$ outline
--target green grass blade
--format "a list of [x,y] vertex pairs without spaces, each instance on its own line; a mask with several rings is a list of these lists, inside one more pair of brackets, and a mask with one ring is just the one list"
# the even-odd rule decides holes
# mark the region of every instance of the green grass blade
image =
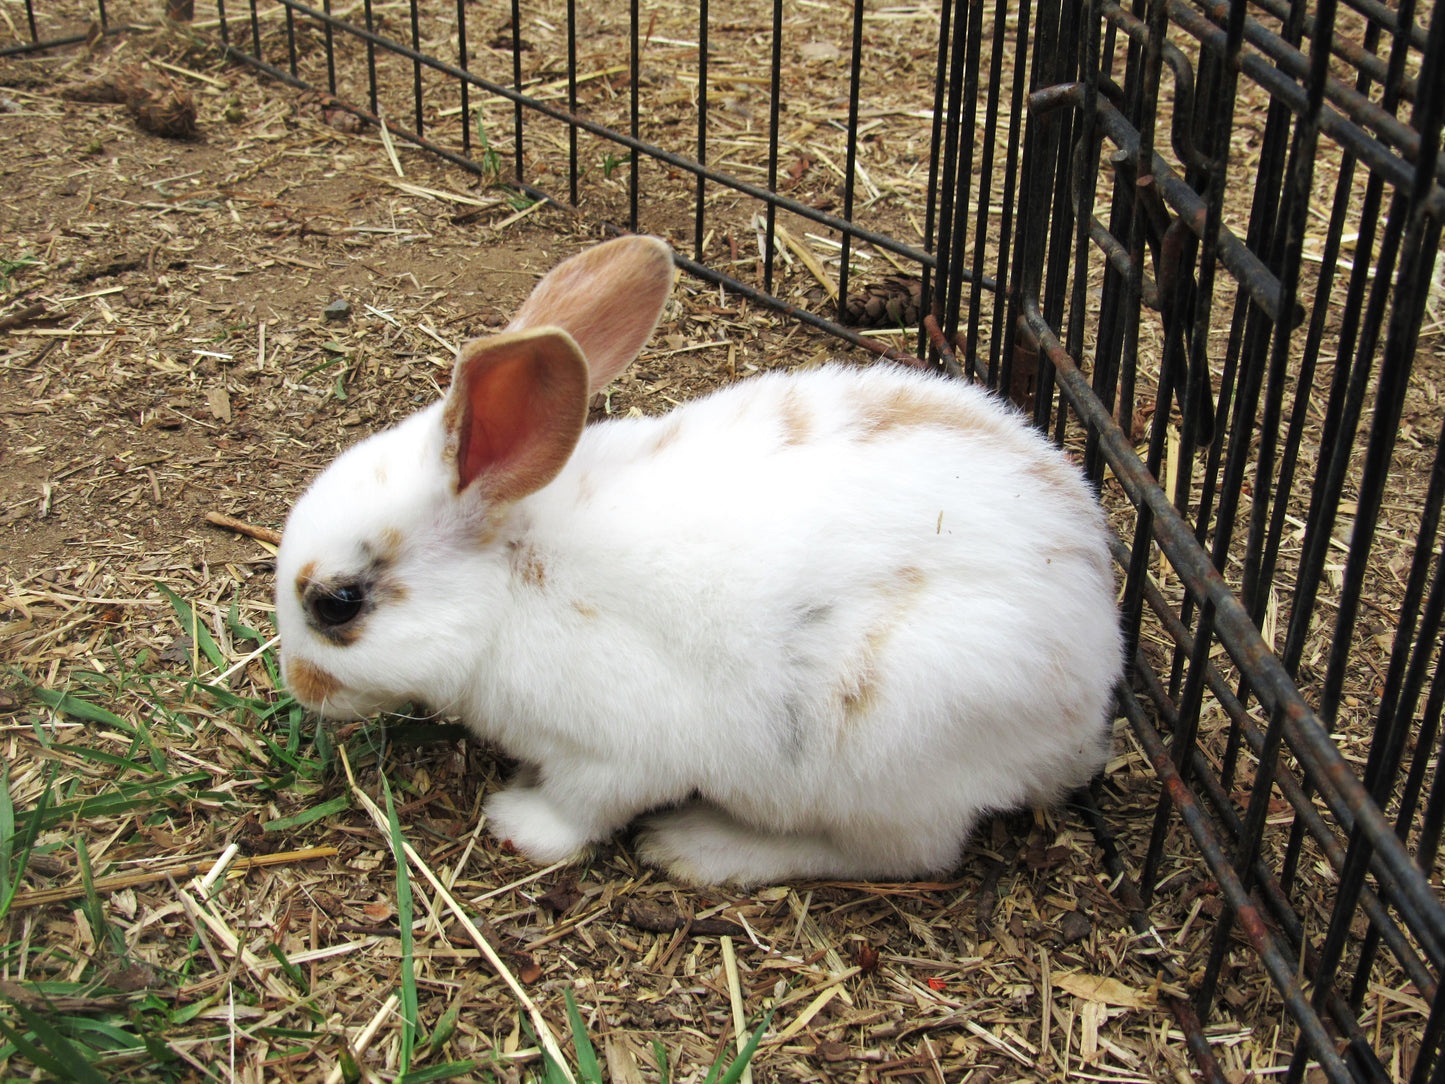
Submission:
[[309,984],[302,970],[289,960],[282,949],[278,945],[271,943],[267,947],[291,982],[306,995],[310,994]]
[[402,1027],[399,1056],[399,1074],[405,1078],[409,1069],[412,1050],[416,1039],[418,1015],[418,998],[413,953],[413,915],[412,894],[409,881],[407,856],[390,786],[383,773],[381,777],[394,858],[396,864],[397,908],[401,947],[402,1013]]
[[[42,1016],[17,1003],[12,1004],[47,1056],[45,1066],[37,1060],[36,1065],[46,1068],[61,1079],[83,1084],[107,1084],[107,1078],[101,1075],[90,1062],[83,1050],[60,1033]],[[0,1028],[17,1047],[23,1049],[21,1042],[25,1037],[4,1021],[0,1021]],[[27,1051],[25,1055],[35,1061],[34,1055]],[[27,1041],[25,1045],[35,1050],[35,1046]],[[49,1068],[51,1064],[60,1068]]]
[[4,838],[8,845],[6,861],[0,868],[0,920],[7,914],[23,880],[26,867],[51,799],[51,791],[57,766],[53,760],[47,767],[44,781],[34,811],[23,820],[24,827],[19,829],[19,845],[16,849],[14,842],[20,822],[15,816],[9,793],[7,770],[4,792],[4,804],[8,812],[9,826]]
[[[185,775],[147,782],[112,784],[112,792],[78,799],[53,805],[49,804],[50,783],[48,779],[41,800],[33,811],[16,817],[17,825],[32,841],[40,831],[64,820],[109,816],[158,802],[171,796],[172,791],[210,782],[212,777],[209,772],[194,772]],[[195,791],[190,796],[225,801],[233,801],[229,795],[206,791]]]
[[156,586],[171,604],[178,616],[185,631],[192,636],[194,642],[214,667],[219,670],[225,668],[225,659],[206,626],[202,623],[192,607],[162,582],[155,581]]
[[705,1084],[736,1084],[749,1064],[776,1010],[775,1008],[768,1011],[745,1045],[723,1071],[722,1076],[715,1081],[715,1077],[722,1064],[721,1060],[713,1066],[705,1080]]
[[427,1082],[451,1079],[460,1076],[468,1076],[474,1071],[476,1063],[470,1059],[465,1061],[445,1063],[401,1075],[397,1079],[397,1084],[427,1084]]
[[9,882],[11,861],[14,853],[15,833],[14,807],[9,788],[9,765],[0,766],[0,878],[5,882]]
[[438,1055],[445,1044],[455,1032],[456,1023],[462,1004],[459,1000],[451,1006],[441,1018],[433,1029],[429,1038],[429,1052],[432,1057]]
[[267,822],[262,825],[263,830],[269,832],[282,831],[315,821],[349,808],[350,804],[349,797],[342,795],[302,812],[290,816]]
[[123,952],[124,942],[118,931],[113,930],[106,918],[103,904],[95,888],[93,872],[87,844],[84,835],[77,834],[75,838],[77,860],[84,893],[84,902],[83,911],[90,924],[92,933],[97,942],[109,938],[113,946]]
[[600,1066],[597,1059],[594,1046],[586,1032],[585,1023],[581,1016],[570,988],[564,988],[564,997],[573,1044],[577,1057],[579,1073],[583,1080],[592,1084],[603,1084]]
[[670,1084],[670,1074],[667,1055],[665,1047],[660,1039],[654,1039],[652,1044],[659,1071],[659,1084]]
[[136,737],[134,728],[112,712],[67,693],[54,690],[35,687],[30,691],[34,697],[53,709],[80,720],[98,723],[111,727],[132,738]]

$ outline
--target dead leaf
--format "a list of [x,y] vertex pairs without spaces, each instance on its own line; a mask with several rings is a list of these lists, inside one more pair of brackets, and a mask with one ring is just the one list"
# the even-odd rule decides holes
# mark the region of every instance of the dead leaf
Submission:
[[229,424],[232,417],[231,404],[229,393],[223,388],[211,388],[206,393],[207,402],[211,413],[215,418],[223,423]]
[[1152,1008],[1157,1000],[1154,994],[1139,991],[1114,979],[1077,972],[1054,975],[1051,982],[1055,988],[1081,998],[1090,1003],[1102,1004],[1131,1009],[1143,1009]]

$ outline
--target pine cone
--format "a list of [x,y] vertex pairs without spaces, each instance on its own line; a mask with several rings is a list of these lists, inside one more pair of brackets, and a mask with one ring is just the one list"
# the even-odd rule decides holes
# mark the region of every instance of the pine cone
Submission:
[[134,117],[139,127],[158,135],[174,138],[192,138],[196,133],[196,108],[190,92],[163,74],[148,72],[138,66],[132,66],[121,71],[115,78],[115,87],[124,94],[127,109]]
[[870,328],[883,327],[917,327],[920,317],[921,281],[911,276],[889,275],[877,283],[871,284],[852,294],[843,309],[842,322],[849,326]]

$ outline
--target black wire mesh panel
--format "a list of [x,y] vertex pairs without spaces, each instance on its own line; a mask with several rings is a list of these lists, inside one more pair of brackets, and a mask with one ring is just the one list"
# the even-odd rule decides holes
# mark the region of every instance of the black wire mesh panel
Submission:
[[[1442,1079],[1440,978],[1445,944],[1436,862],[1445,795],[1436,760],[1445,683],[1437,663],[1445,592],[1437,530],[1445,476],[1435,403],[1439,337],[1423,348],[1445,209],[1439,134],[1445,105],[1445,10],[1371,4],[1098,4],[1037,7],[1009,323],[1041,357],[1037,417],[1062,433],[1083,422],[1089,468],[1122,507],[1127,629],[1137,648],[1134,682],[1123,703],[1140,751],[1165,783],[1152,825],[1114,825],[1112,861],[1141,933],[1167,932],[1159,964],[1192,994],[1180,1017],[1207,1020],[1235,974],[1259,961],[1297,1031],[1286,1079],[1302,1079],[1313,1062],[1328,1080]],[[1216,921],[1194,922],[1178,871],[1202,855],[1224,904]],[[1414,998],[1418,1049],[1376,1049],[1385,997]],[[1205,1073],[1223,1079],[1199,1029],[1186,1027]]]
[[[507,6],[370,0],[239,4],[216,0],[213,18],[197,16],[196,27],[216,32],[230,55],[293,85],[322,92],[333,104],[513,191],[520,200],[546,199],[575,207],[615,229],[649,230],[671,236],[685,270],[880,353],[909,359],[922,348],[939,216],[934,194],[946,190],[931,154],[943,128],[936,100],[946,86],[933,69],[935,34],[946,43],[951,8],[871,11],[866,3],[761,8],[735,0],[706,0],[657,12],[617,3],[580,6],[568,0]],[[882,124],[891,143],[904,143],[909,176],[875,184],[864,161],[864,146]],[[902,74],[906,101],[879,115],[860,100],[860,78],[868,65]],[[817,298],[794,296],[775,280],[804,268],[820,288]],[[808,64],[808,86],[782,86],[801,60]],[[787,100],[813,102],[822,107],[803,116],[788,113]],[[959,265],[955,272],[967,282],[973,269]],[[598,61],[599,41],[609,45],[605,61]]]

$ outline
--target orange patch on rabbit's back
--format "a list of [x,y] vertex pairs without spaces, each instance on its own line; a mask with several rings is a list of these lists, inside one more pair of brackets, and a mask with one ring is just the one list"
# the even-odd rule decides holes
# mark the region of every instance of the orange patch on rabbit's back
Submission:
[[882,682],[880,659],[913,602],[927,586],[927,574],[917,566],[907,565],[875,584],[883,609],[882,618],[864,635],[860,648],[845,667],[836,686],[837,702],[841,705],[842,713],[837,739],[840,746],[847,741],[856,725],[874,709]]
[[862,438],[866,440],[877,438],[894,431],[919,427],[945,428],[965,433],[997,436],[1006,433],[1009,427],[989,411],[976,408],[949,395],[911,385],[896,388],[882,396],[861,403],[858,410],[858,419]]
[[808,442],[814,432],[815,420],[813,416],[805,407],[797,387],[793,385],[788,387],[784,393],[780,405],[780,414],[783,432],[783,441],[786,446],[797,446]]

